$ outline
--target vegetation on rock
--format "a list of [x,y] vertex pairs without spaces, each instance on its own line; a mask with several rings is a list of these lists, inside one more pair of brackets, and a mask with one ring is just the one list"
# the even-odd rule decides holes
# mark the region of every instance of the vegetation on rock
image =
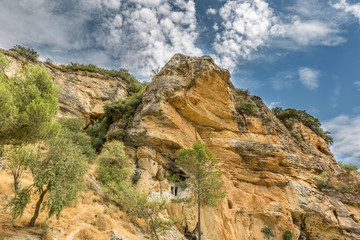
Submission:
[[[135,114],[136,109],[141,105],[142,99],[142,92],[145,86],[144,84],[141,88],[136,88],[136,92],[131,95],[125,99],[119,99],[111,103],[104,105],[105,112],[103,116],[88,127],[87,132],[92,138],[92,142],[94,147],[97,151],[100,151],[102,146],[106,140],[117,140],[122,141],[128,145],[135,145],[134,140],[130,139],[127,133],[126,128],[130,125]],[[120,120],[122,121],[122,126],[115,129],[109,132],[110,125]]]
[[329,131],[325,131],[321,128],[321,124],[320,121],[309,114],[304,110],[298,110],[290,108],[284,109],[281,108],[281,107],[277,107],[272,109],[272,111],[278,119],[280,119],[286,127],[290,130],[291,130],[295,122],[300,122],[311,129],[313,131],[318,135],[323,138],[328,145],[332,145],[333,143],[333,139],[331,136]]
[[268,225],[267,227],[262,228],[261,232],[265,235],[266,239],[271,239],[269,238],[274,236],[272,228],[271,229]]
[[16,45],[10,50],[13,50],[20,54],[21,55],[32,61],[36,61],[34,60],[38,59],[39,55],[34,49],[25,47],[20,45]]
[[283,236],[283,240],[291,240],[294,234],[292,233],[294,232],[292,232],[288,230],[284,232]]
[[51,135],[55,135],[58,130],[58,125],[51,122],[58,110],[57,96],[60,90],[53,82],[50,74],[44,68],[37,65],[33,66],[27,65],[20,75],[16,75],[8,79],[0,70],[0,144],[12,144],[33,143],[40,139],[43,139]]
[[[208,206],[215,207],[220,199],[226,197],[226,192],[221,190],[224,182],[220,180],[222,173],[220,169],[216,171],[215,166],[217,161],[210,150],[198,140],[193,144],[192,148],[181,149],[178,154],[178,158],[175,163],[180,166],[186,173],[191,174],[189,178],[184,180],[189,187],[193,195],[186,199],[189,202],[196,203],[198,208],[198,239],[201,239],[201,227],[200,214],[201,216],[200,206]],[[178,177],[177,181],[181,181]]]

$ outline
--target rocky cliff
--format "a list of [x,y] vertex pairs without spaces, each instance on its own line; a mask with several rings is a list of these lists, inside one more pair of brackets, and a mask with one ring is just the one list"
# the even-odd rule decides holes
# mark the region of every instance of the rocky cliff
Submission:
[[[346,195],[336,192],[319,192],[313,179],[322,172],[327,171],[336,175],[344,172],[339,167],[324,140],[307,127],[299,123],[293,126],[301,140],[294,138],[289,131],[262,102],[260,98],[248,96],[249,100],[255,102],[260,110],[255,114],[239,114],[235,108],[235,89],[229,80],[230,76],[229,72],[215,65],[210,57],[192,57],[176,54],[153,79],[144,91],[142,108],[137,111],[131,128],[127,130],[132,137],[141,138],[146,145],[132,150],[137,169],[142,173],[138,185],[139,190],[155,196],[160,195],[170,198],[175,197],[170,194],[171,183],[164,178],[164,174],[175,170],[174,161],[179,148],[190,147],[195,140],[200,140],[208,146],[219,161],[218,166],[222,169],[227,196],[218,207],[213,209],[204,207],[202,211],[202,228],[205,237],[213,240],[264,239],[265,235],[263,229],[271,229],[273,234],[266,235],[271,239],[282,239],[284,231],[294,232],[294,239],[360,239],[360,209],[356,199],[350,192]],[[184,235],[191,235],[196,229],[195,209],[188,209],[178,204],[170,204],[169,213],[180,216],[185,219],[177,226]]]
[[[192,57],[176,54],[153,79],[143,93],[142,102],[127,130],[130,137],[134,139],[141,139],[141,147],[128,147],[128,151],[134,162],[134,169],[141,173],[137,186],[140,192],[149,194],[150,198],[163,197],[169,199],[178,197],[171,192],[173,184],[166,179],[165,174],[180,170],[173,164],[178,150],[184,147],[190,147],[195,140],[199,140],[208,146],[218,160],[218,167],[222,169],[227,195],[216,208],[202,207],[202,228],[204,237],[214,240],[278,239],[283,239],[284,231],[290,231],[294,233],[293,239],[309,240],[348,239],[360,239],[360,204],[359,197],[352,193],[343,193],[333,190],[319,190],[314,179],[324,171],[346,178],[346,173],[339,167],[324,140],[307,127],[298,122],[292,129],[296,134],[297,138],[279,121],[258,97],[246,95],[243,98],[256,104],[259,109],[256,113],[239,113],[236,109],[236,90],[230,80],[230,75],[228,71],[217,66],[210,57]],[[54,65],[37,62],[44,65],[51,73],[55,82],[63,89],[59,100],[61,116],[81,116],[89,123],[103,113],[103,104],[128,95],[126,81],[94,73],[65,70]],[[182,205],[169,201],[168,213],[180,217],[181,221],[176,226],[183,236],[190,238],[195,235],[197,222],[195,208],[187,208]],[[28,61],[13,53],[4,52],[12,63],[5,73],[9,76],[20,71]],[[110,126],[111,132],[124,125],[121,121]],[[183,239],[178,235],[168,235],[166,239]],[[273,234],[265,234],[264,228]]]
[[43,65],[51,74],[54,81],[60,86],[62,90],[59,97],[59,105],[60,109],[58,117],[82,117],[88,125],[90,123],[104,113],[104,103],[111,102],[121,97],[125,98],[128,94],[126,81],[120,78],[111,77],[103,74],[84,71],[74,71],[63,68],[50,63],[38,61],[30,61],[16,52],[11,50],[8,51],[0,50],[6,57],[9,62],[9,66],[5,71],[6,76],[11,76],[22,71],[26,64],[36,64]]

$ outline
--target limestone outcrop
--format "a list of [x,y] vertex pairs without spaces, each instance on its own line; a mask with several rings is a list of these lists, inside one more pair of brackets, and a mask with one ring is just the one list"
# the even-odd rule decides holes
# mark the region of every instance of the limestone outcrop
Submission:
[[[288,130],[272,113],[258,97],[250,97],[259,107],[259,112],[255,114],[239,114],[235,108],[235,89],[231,83],[229,72],[217,66],[210,57],[192,57],[176,54],[153,79],[144,91],[142,106],[137,112],[128,133],[134,138],[141,138],[146,145],[131,150],[138,170],[142,173],[138,185],[139,190],[154,197],[161,196],[169,199],[176,197],[171,192],[172,183],[167,181],[163,174],[177,170],[174,161],[177,152],[180,148],[189,147],[198,139],[207,145],[218,159],[218,166],[222,169],[227,197],[223,199],[217,208],[202,208],[202,228],[204,237],[214,240],[256,239],[264,239],[263,228],[270,228],[274,234],[269,239],[281,239],[286,230],[294,233],[293,239],[360,239],[360,209],[355,197],[350,194],[346,197],[342,194],[317,190],[314,178],[324,170],[338,175],[342,171],[339,167],[324,140],[307,127],[299,123],[293,127],[301,139],[295,139]],[[169,213],[182,217],[183,221],[178,224],[178,229],[185,235],[192,235],[196,230],[196,209],[189,209],[179,204],[170,203]]]
[[59,108],[60,106],[58,117],[81,117],[89,124],[104,113],[104,103],[111,102],[121,97],[126,98],[128,94],[127,89],[127,84],[123,79],[110,77],[102,74],[83,71],[74,71],[62,68],[53,64],[37,61],[30,61],[22,56],[11,50],[7,51],[2,50],[3,53],[9,61],[9,65],[5,72],[8,77],[21,72],[26,64],[36,64],[43,65],[52,75],[53,81],[60,86],[62,90],[59,97]]

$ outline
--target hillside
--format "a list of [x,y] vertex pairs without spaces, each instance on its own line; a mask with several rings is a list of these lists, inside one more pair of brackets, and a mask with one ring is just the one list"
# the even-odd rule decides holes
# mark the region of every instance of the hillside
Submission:
[[[202,229],[204,237],[214,240],[258,239],[281,239],[286,231],[290,231],[295,235],[290,239],[360,239],[360,208],[357,191],[340,191],[338,187],[319,187],[319,181],[324,171],[330,175],[327,181],[345,185],[356,184],[357,179],[349,172],[342,169],[336,161],[325,141],[308,127],[299,122],[295,123],[290,130],[270,111],[260,98],[235,89],[230,80],[230,73],[216,65],[210,57],[192,57],[176,54],[151,81],[142,94],[142,102],[137,109],[130,123],[126,124],[122,118],[111,124],[109,131],[115,133],[124,128],[129,138],[139,143],[127,146],[127,151],[132,158],[133,170],[141,174],[136,184],[136,189],[152,198],[161,196],[169,200],[177,197],[172,192],[172,188],[176,186],[165,177],[168,173],[182,172],[174,163],[178,150],[192,145],[195,140],[199,140],[208,146],[218,160],[218,167],[222,169],[227,195],[216,208],[202,207]],[[104,103],[113,101],[120,97],[128,97],[126,81],[84,71],[68,71],[56,66],[44,64],[51,73],[54,80],[63,90],[59,100],[61,116],[83,117],[89,123],[104,113]],[[56,227],[51,228],[49,235],[56,239],[85,239],[74,235],[75,230],[81,231],[87,227],[96,229],[94,235],[110,239],[108,232],[120,225],[121,236],[131,239],[145,239],[145,237],[126,215],[106,204],[94,189],[82,194],[80,205],[64,213],[61,220],[63,234],[56,234]],[[168,201],[168,214],[177,216],[181,219],[176,226],[164,239],[181,239],[180,233],[190,239],[196,234],[196,207],[186,208],[181,204]],[[5,73],[10,75],[20,71],[26,63],[25,59],[13,57],[5,53],[12,63]],[[90,223],[96,221],[97,211],[103,212],[103,218],[108,219],[109,225],[101,230],[96,224]],[[10,186],[2,185],[0,194],[3,202],[11,195]],[[239,101],[254,105],[253,111],[239,111]],[[11,225],[10,216],[4,214],[0,217],[4,219],[3,230]],[[11,183],[10,176],[2,172],[3,183]],[[92,215],[85,221],[85,215],[80,218],[81,213]],[[14,227],[7,235],[18,232]],[[23,225],[24,221],[18,221],[16,226]],[[58,223],[50,222],[50,226]]]

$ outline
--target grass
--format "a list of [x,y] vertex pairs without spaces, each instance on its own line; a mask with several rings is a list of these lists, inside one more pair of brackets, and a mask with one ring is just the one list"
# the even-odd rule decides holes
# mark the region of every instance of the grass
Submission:
[[[74,206],[64,209],[58,222],[55,217],[46,221],[49,228],[43,226],[45,224],[38,224],[34,229],[27,226],[33,213],[35,202],[32,202],[25,211],[23,217],[12,222],[10,212],[0,212],[0,240],[2,235],[8,237],[18,234],[22,234],[34,236],[38,236],[42,235],[44,240],[46,238],[51,239],[56,237],[60,240],[65,240],[70,234],[75,232],[72,239],[87,239],[106,240],[110,239],[109,231],[114,230],[121,234],[124,238],[129,239],[140,240],[141,238],[136,235],[137,233],[136,227],[132,224],[130,219],[114,205],[104,203],[103,197],[96,193],[96,191],[90,189],[80,194],[78,204]],[[0,172],[0,205],[4,206],[7,201],[5,197],[10,197],[14,194],[11,189],[13,183],[11,175],[2,170]],[[30,174],[25,173],[21,181],[25,184],[31,184],[31,179]],[[46,220],[47,214],[42,212],[39,217],[39,223],[42,223]],[[91,183],[87,183],[89,186]]]

